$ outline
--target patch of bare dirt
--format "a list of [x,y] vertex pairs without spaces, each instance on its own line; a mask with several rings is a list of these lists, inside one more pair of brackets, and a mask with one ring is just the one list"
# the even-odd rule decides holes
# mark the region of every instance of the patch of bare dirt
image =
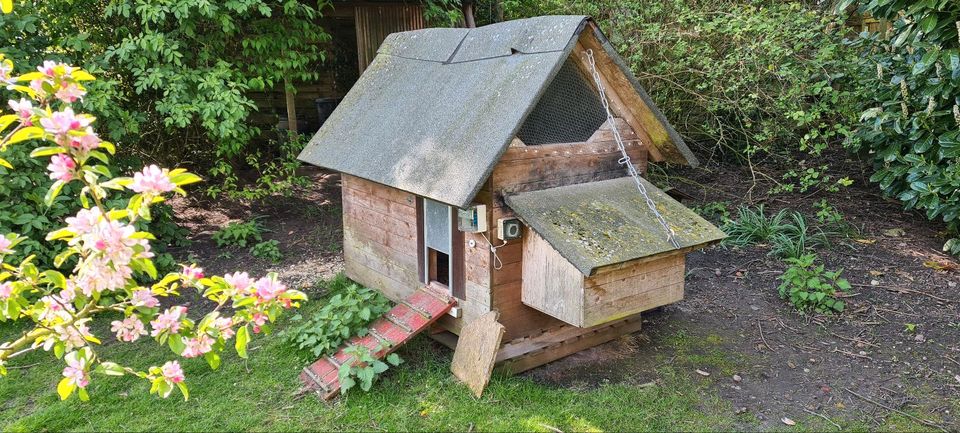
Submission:
[[[839,193],[765,199],[771,209],[788,208],[810,211],[812,201],[825,197],[861,232],[816,251],[828,269],[840,269],[854,287],[846,296],[847,309],[840,315],[802,315],[778,297],[777,288],[785,265],[764,247],[728,248],[720,246],[688,255],[685,300],[646,315],[643,331],[577,354],[528,373],[535,380],[560,386],[582,387],[607,382],[656,382],[661,366],[671,365],[693,380],[717,391],[744,422],[744,428],[773,429],[783,427],[780,419],[852,419],[880,427],[898,409],[951,431],[960,429],[960,280],[957,260],[942,253],[937,224],[926,221],[922,215],[901,210],[900,203],[880,197],[872,186],[863,181]],[[693,198],[686,203],[692,207],[716,200],[729,201],[731,211],[748,196],[751,178],[746,170],[719,170],[689,173],[694,182],[677,187]],[[831,429],[832,420],[820,424]]]
[[[308,288],[318,281],[331,278],[343,269],[340,179],[339,175],[307,167],[303,172],[312,180],[308,187],[293,191],[288,197],[276,196],[254,203],[246,203],[227,200],[199,199],[179,199],[172,202],[180,223],[190,230],[190,245],[172,251],[180,260],[201,262],[208,275],[221,274],[242,270],[254,275],[262,275],[268,272],[276,272],[289,287]],[[284,259],[276,263],[250,255],[250,248],[230,247],[218,248],[211,235],[231,222],[247,221],[259,216],[266,230],[263,234],[264,241],[277,240]]]
[[[853,419],[880,427],[894,412],[881,406],[904,411],[952,430],[960,429],[960,302],[960,263],[940,252],[940,227],[915,213],[903,211],[898,202],[882,198],[861,176],[853,186],[840,192],[764,196],[758,193],[773,186],[747,169],[692,170],[666,180],[689,198],[685,203],[691,207],[724,200],[731,211],[740,203],[766,203],[769,209],[792,208],[813,217],[813,202],[826,197],[860,233],[816,251],[829,270],[839,268],[855,288],[846,297],[846,312],[833,316],[800,314],[777,296],[778,277],[786,267],[764,247],[734,248],[715,247],[688,255],[685,300],[646,315],[643,330],[528,372],[527,376],[546,385],[582,389],[610,383],[657,387],[666,366],[717,393],[742,420],[744,429],[778,429],[782,419]],[[194,243],[175,252],[183,259],[194,257],[212,274],[242,269],[257,274],[275,270],[292,287],[307,287],[342,270],[342,236],[339,176],[318,170],[307,170],[314,182],[309,188],[254,205],[210,200],[174,202]],[[244,249],[218,249],[209,236],[230,221],[250,218],[265,215],[266,239],[278,239],[285,258],[276,264],[254,258]],[[823,428],[831,428],[832,421],[822,421]]]

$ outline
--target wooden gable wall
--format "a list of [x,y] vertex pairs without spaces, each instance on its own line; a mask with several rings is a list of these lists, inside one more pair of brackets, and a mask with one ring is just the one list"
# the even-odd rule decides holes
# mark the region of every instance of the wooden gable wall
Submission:
[[[503,196],[511,193],[544,189],[562,186],[625,177],[626,171],[619,163],[621,155],[608,124],[605,123],[587,142],[509,147],[495,167],[488,181],[490,191],[495,191],[489,206],[490,223],[491,231],[495,231],[498,219],[515,217],[514,213],[504,203]],[[504,341],[536,334],[547,328],[564,325],[560,321],[521,303],[523,239],[511,241],[498,250],[498,255],[503,264],[500,270],[491,268],[491,308],[500,310],[500,321],[506,328]],[[647,150],[627,123],[617,118],[618,128],[630,156],[641,172],[646,170]],[[503,241],[493,240],[498,244]]]

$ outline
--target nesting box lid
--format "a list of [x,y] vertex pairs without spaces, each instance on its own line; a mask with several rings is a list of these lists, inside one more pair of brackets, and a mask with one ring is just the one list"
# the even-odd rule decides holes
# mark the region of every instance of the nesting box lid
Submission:
[[638,190],[632,177],[624,177],[610,180],[586,183],[521,193],[505,197],[506,202],[523,221],[584,275],[589,276],[598,268],[634,260],[697,248],[720,240],[727,236],[723,232],[691,210],[645,180],[641,180],[657,209],[675,232],[680,248],[674,247],[669,241],[662,227]]
[[665,160],[696,165],[696,160],[677,133],[668,124],[611,46],[586,16],[547,16],[505,22],[473,29],[428,29],[391,34],[382,44],[374,60],[298,157],[302,161],[349,174],[462,208],[468,206],[576,45],[577,37],[589,26],[603,46],[603,55],[609,56],[628,79],[648,110],[654,114],[656,127],[663,131],[664,142],[649,143],[662,150]]

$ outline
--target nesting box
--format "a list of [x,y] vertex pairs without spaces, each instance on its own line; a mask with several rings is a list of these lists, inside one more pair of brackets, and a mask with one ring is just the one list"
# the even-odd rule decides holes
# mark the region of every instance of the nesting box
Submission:
[[[391,34],[382,44],[375,59],[300,155],[300,160],[342,173],[345,272],[350,278],[378,290],[398,302],[426,285],[457,299],[458,309],[437,322],[447,333],[435,332],[431,335],[453,345],[463,325],[495,309],[505,330],[498,362],[517,372],[639,329],[642,312],[683,298],[684,254],[722,239],[723,233],[648,182],[642,181],[655,207],[676,234],[679,247],[673,245],[627,171],[615,135],[622,137],[623,151],[643,174],[649,161],[697,165],[695,157],[659,111],[592,20],[582,16],[550,16],[505,22],[474,29],[429,29]],[[595,73],[604,87],[613,119],[609,119],[594,79]]]

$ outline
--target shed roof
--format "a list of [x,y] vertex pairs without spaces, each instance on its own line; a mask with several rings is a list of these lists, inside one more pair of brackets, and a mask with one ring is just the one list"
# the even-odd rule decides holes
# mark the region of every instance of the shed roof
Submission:
[[[299,156],[301,161],[346,173],[459,207],[468,207],[492,169],[569,55],[589,18],[584,16],[547,16],[504,22],[473,29],[439,28],[389,34],[378,51],[378,55]],[[696,164],[695,160],[674,130],[663,120],[674,144],[688,163]],[[644,98],[649,100],[620,59],[616,59]],[[650,101],[649,106],[662,117]]]
[[[579,184],[517,194],[505,197],[506,202],[524,222],[585,275],[591,275],[597,268],[678,250],[668,240],[653,212],[649,209],[630,176],[616,179]],[[726,235],[710,223],[645,180],[641,180],[658,210],[675,232],[681,251],[723,239]]]

